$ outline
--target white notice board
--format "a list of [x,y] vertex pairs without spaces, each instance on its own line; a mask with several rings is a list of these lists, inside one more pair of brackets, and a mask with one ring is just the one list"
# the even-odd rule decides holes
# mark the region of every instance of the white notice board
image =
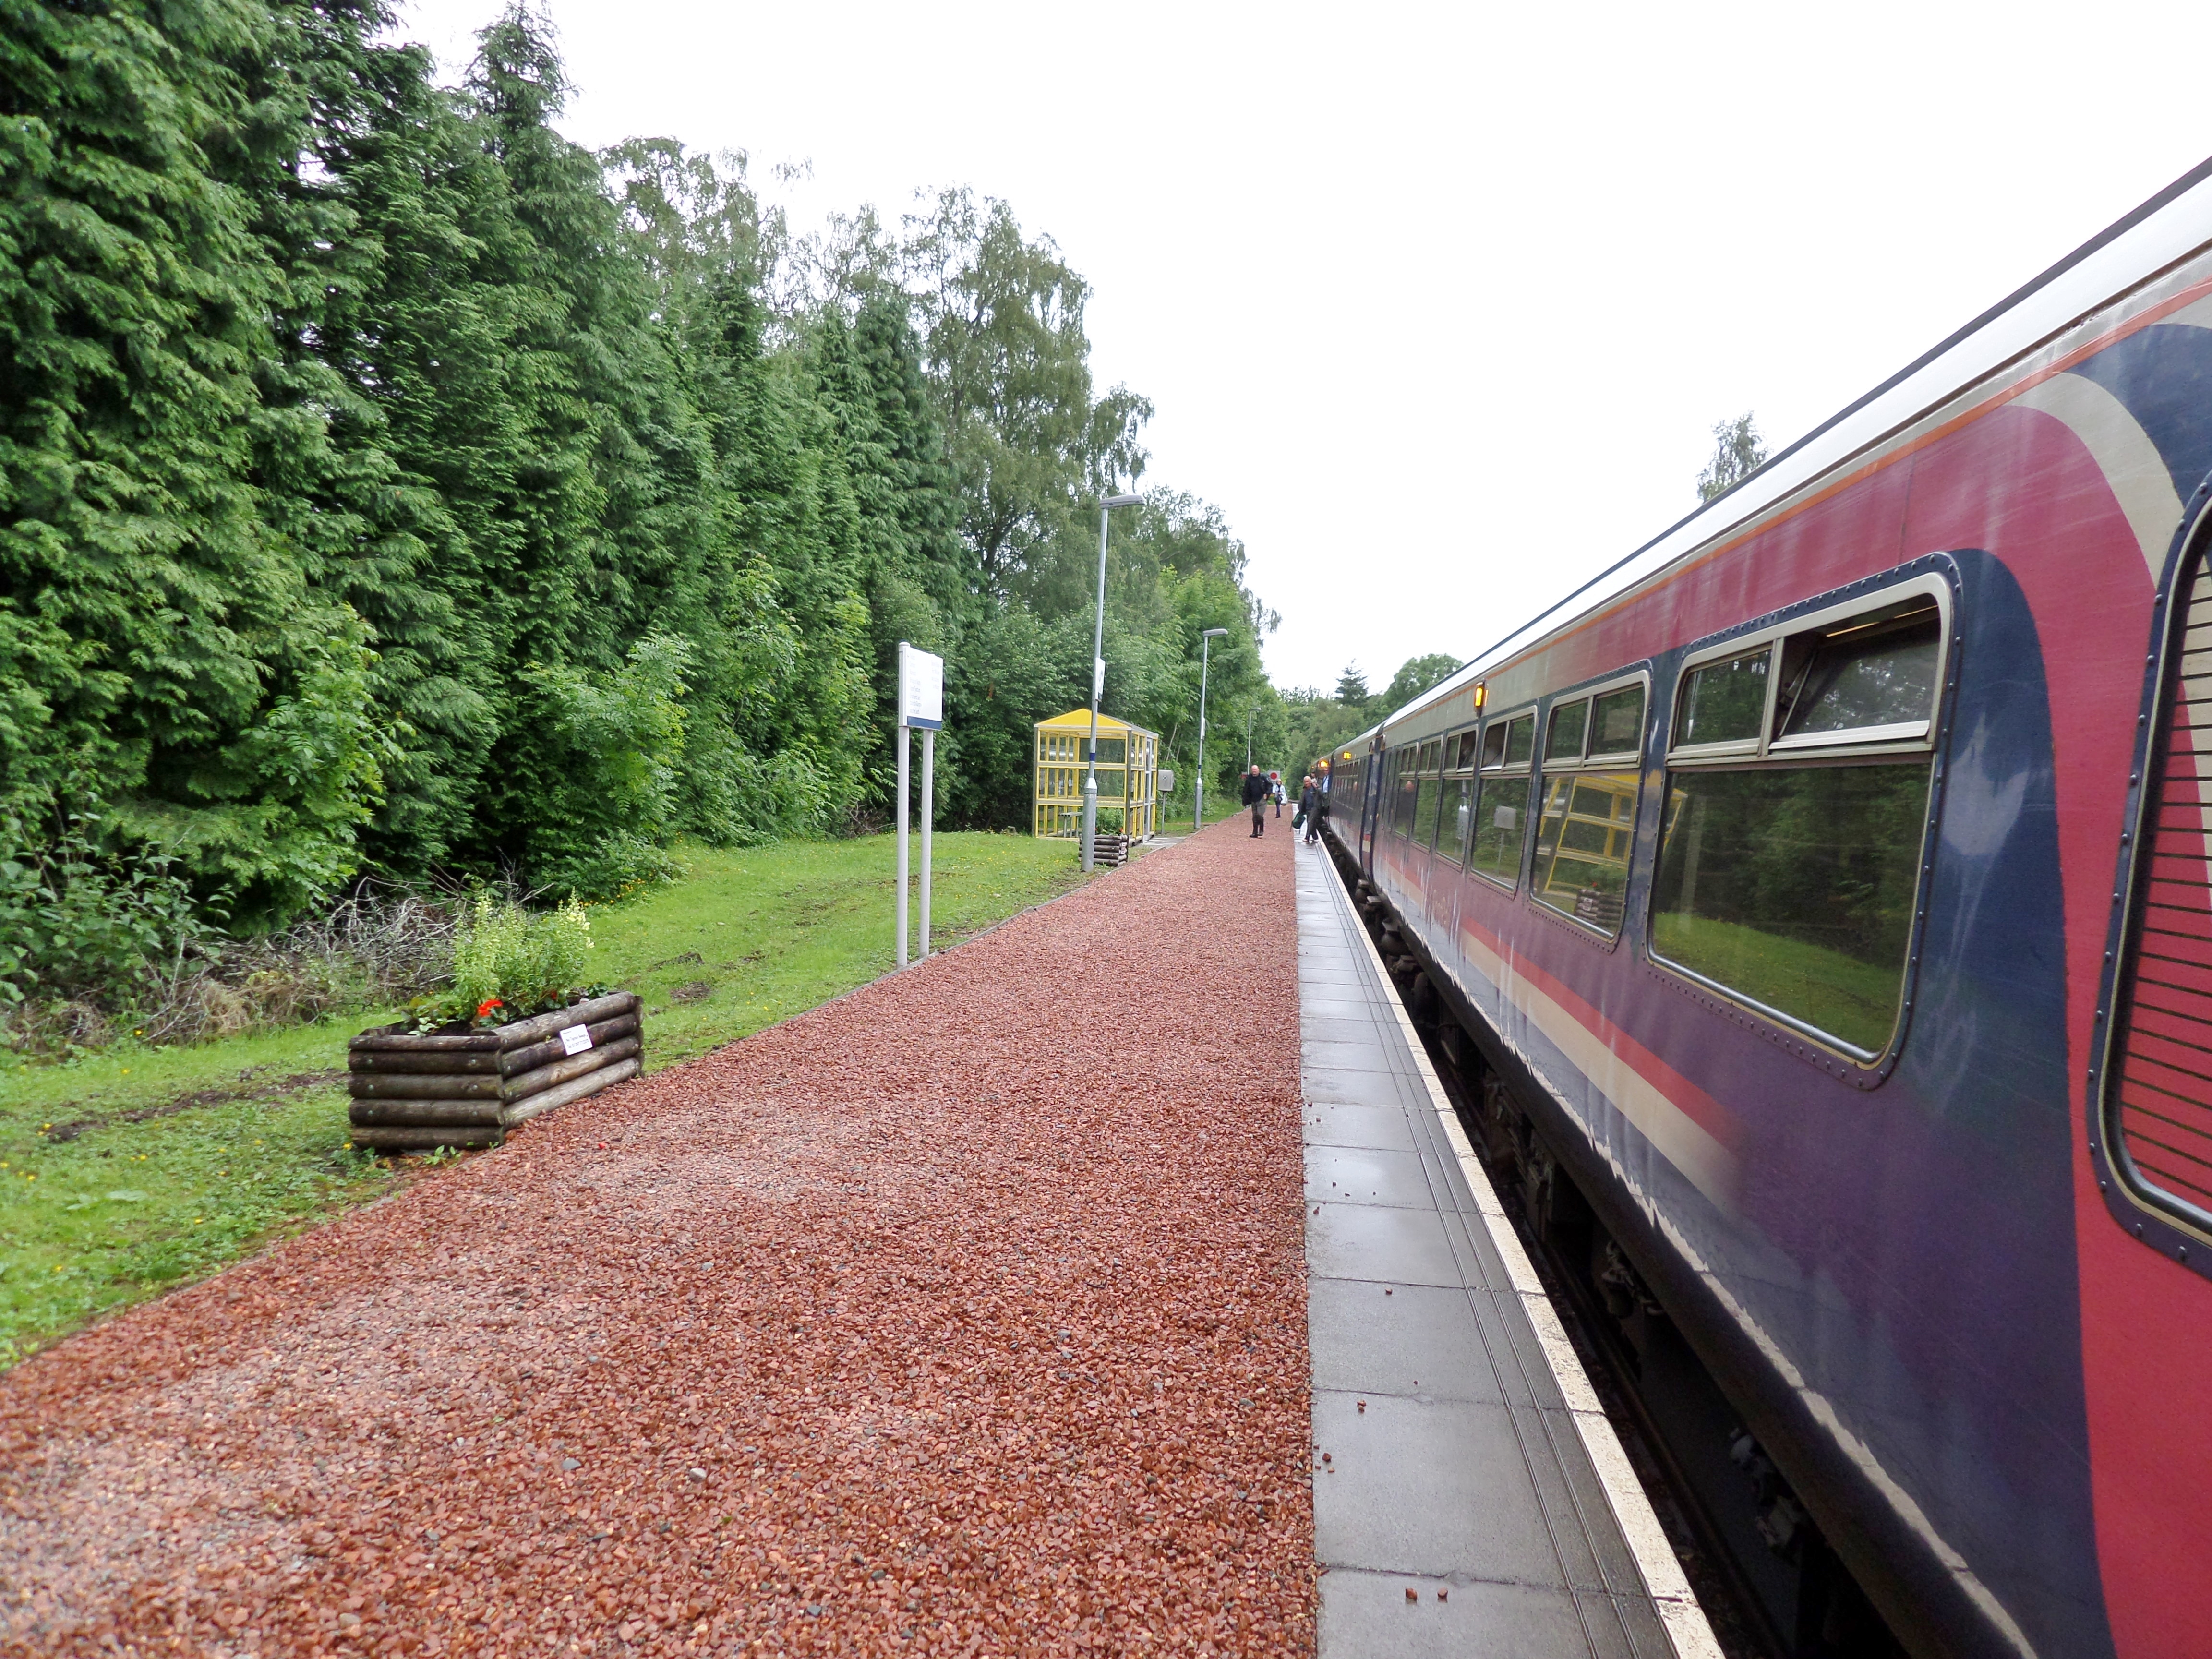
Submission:
[[898,696],[899,724],[904,726],[932,730],[943,728],[943,658],[918,649],[902,641],[898,647],[899,679]]

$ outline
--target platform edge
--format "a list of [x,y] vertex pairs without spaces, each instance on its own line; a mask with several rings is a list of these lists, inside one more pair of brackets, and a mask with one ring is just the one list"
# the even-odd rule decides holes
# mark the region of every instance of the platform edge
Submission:
[[[1402,1031],[1433,1109],[1516,1292],[1523,1302],[1562,1397],[1678,1659],[1725,1659],[1705,1615],[1580,1361],[1489,1179],[1461,1126],[1373,939],[1355,913],[1352,929],[1365,950]],[[1349,897],[1332,863],[1327,872],[1340,901],[1349,908]]]

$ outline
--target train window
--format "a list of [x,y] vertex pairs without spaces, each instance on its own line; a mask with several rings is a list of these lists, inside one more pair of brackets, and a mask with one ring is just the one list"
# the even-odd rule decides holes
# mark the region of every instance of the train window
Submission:
[[1527,766],[1534,755],[1534,723],[1532,716],[1511,721],[1507,729],[1507,737],[1504,763],[1508,768]]
[[1501,740],[1492,744],[1486,732],[1484,753],[1485,769],[1480,776],[1468,862],[1469,868],[1510,888],[1518,885],[1531,786],[1528,769],[1534,753],[1534,717],[1531,712],[1506,721],[1494,721],[1489,731],[1502,733]]
[[1538,816],[1530,893],[1535,900],[1612,938],[1621,931],[1641,775],[1632,763],[1640,742],[1644,689],[1640,678],[1634,684],[1600,690],[1592,696],[1554,706],[1547,733],[1545,781]]
[[1555,705],[1551,711],[1545,748],[1546,766],[1578,763],[1583,756],[1590,708],[1587,699]]
[[1650,933],[1653,957],[1865,1061],[1887,1048],[1902,1004],[1932,775],[1931,738],[1949,589],[1931,577],[1910,584],[1885,603],[1843,608],[1774,630],[1751,653],[1736,647],[1683,673],[1678,695]]
[[1613,938],[1620,933],[1635,822],[1639,773],[1634,772],[1580,772],[1548,777],[1540,817],[1531,895],[1538,901]]
[[1941,618],[1932,603],[1900,615],[1789,642],[1772,748],[1784,750],[1925,736],[1931,718],[1941,634]]
[[1438,803],[1442,787],[1437,770],[1441,745],[1438,740],[1431,739],[1423,744],[1419,751],[1419,775],[1413,833],[1416,844],[1425,848],[1432,845],[1436,836]]
[[1455,863],[1463,863],[1474,804],[1477,781],[1474,771],[1478,757],[1477,732],[1472,728],[1445,741],[1446,775],[1443,779],[1437,846],[1437,856]]
[[1640,752],[1643,738],[1644,688],[1640,684],[1600,696],[1594,699],[1591,731],[1589,744],[1592,760],[1616,756],[1632,756]]
[[1508,731],[1508,722],[1492,721],[1484,732],[1481,745],[1480,763],[1485,769],[1504,765]]
[[1725,744],[1755,748],[1765,716],[1767,684],[1771,659],[1771,647],[1728,659],[1695,670],[1685,676],[1678,699],[1674,744],[1678,749]]
[[2212,876],[2212,765],[2204,751],[2212,726],[2212,687],[2203,652],[2212,634],[2212,576],[2201,566],[2180,585],[2160,676],[2158,725],[2151,752],[2133,876],[2128,948],[2116,983],[2117,1011],[2100,1081],[2106,1151],[2124,1194],[2200,1238],[2212,1235],[2212,927],[2207,927],[2206,883]]
[[1416,746],[1408,744],[1400,750],[1399,768],[1392,807],[1394,831],[1401,836],[1411,838],[1414,832],[1414,822],[1420,773],[1419,751]]

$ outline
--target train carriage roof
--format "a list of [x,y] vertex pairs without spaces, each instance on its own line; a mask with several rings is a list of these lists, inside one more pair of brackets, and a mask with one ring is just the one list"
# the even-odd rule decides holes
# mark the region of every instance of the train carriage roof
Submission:
[[2212,159],[2209,159],[1766,462],[1723,495],[1705,503],[1465,663],[1458,671],[1350,742],[1354,747],[1569,629],[1681,560],[1729,536],[1908,428],[1956,396],[2047,343],[2148,279],[2212,244]]

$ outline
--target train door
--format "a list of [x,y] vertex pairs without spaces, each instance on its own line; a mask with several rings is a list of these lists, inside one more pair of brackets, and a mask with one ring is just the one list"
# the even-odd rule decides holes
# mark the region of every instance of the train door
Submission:
[[1387,790],[1388,752],[1377,747],[1372,749],[1364,761],[1365,784],[1362,795],[1358,837],[1358,866],[1370,880],[1374,878],[1374,846],[1376,822]]

